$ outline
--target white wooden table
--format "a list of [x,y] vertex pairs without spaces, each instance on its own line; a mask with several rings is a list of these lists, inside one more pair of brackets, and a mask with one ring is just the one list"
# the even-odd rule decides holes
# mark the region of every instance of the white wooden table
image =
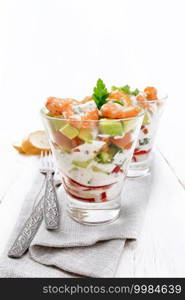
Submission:
[[[157,151],[155,157],[156,162],[153,172],[153,181],[150,199],[147,207],[143,230],[141,236],[136,245],[128,242],[124,250],[116,275],[118,277],[172,277],[185,276],[185,195],[183,186],[162,155]],[[39,158],[33,157],[27,157],[17,154],[7,143],[6,156],[8,162],[3,160],[1,155],[1,171],[4,170],[4,174],[2,173],[2,179],[5,184],[1,189],[0,220],[0,254],[2,253],[11,232],[18,217],[21,206],[32,179],[33,164]],[[7,165],[9,169],[7,172]]]

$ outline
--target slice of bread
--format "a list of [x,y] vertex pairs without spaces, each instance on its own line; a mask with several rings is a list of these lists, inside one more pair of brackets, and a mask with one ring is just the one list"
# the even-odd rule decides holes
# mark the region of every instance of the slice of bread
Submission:
[[37,131],[30,133],[27,137],[23,139],[22,143],[14,143],[13,146],[16,149],[21,153],[23,153],[33,155],[38,155],[42,152],[40,151],[50,151],[50,146],[46,135],[44,131]]
[[23,150],[22,145],[22,141],[14,141],[16,142],[12,142],[14,143],[12,144],[15,149],[20,153],[25,153]]

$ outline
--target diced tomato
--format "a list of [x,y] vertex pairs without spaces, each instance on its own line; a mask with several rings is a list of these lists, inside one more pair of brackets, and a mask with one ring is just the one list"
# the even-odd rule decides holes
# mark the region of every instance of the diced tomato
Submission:
[[135,155],[141,155],[149,153],[151,150],[150,148],[149,150],[145,150],[137,151],[135,149],[134,154]]
[[95,202],[95,198],[83,198],[73,194],[69,191],[70,190],[66,188],[64,184],[65,191],[72,197],[78,200],[90,202]]
[[136,162],[136,158],[133,154],[132,161],[135,162]]
[[106,192],[102,192],[101,197],[102,202],[104,202],[108,201],[107,197]]
[[144,128],[143,131],[144,134],[147,134],[148,133],[148,129],[146,128]]
[[99,186],[90,186],[84,185],[80,183],[69,177],[67,177],[68,179],[71,183],[71,184],[75,184],[81,187],[84,187],[90,189],[88,190],[93,189],[103,189],[101,188],[107,189],[111,187],[113,185],[117,183],[118,182],[115,182],[111,184]]
[[112,138],[111,141],[119,147],[125,149],[131,149],[129,148],[133,145],[130,143],[134,143],[132,141],[132,136],[130,131],[126,133],[123,137],[118,139]]
[[123,174],[123,171],[120,166],[116,166],[113,170],[112,173],[117,173],[122,172]]

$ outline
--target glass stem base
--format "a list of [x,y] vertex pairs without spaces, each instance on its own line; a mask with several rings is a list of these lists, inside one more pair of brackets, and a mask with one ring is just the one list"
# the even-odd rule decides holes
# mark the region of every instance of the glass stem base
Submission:
[[91,203],[77,200],[67,195],[68,204],[67,211],[71,218],[78,222],[82,224],[91,225],[98,225],[115,221],[119,216],[120,208],[120,199],[118,199],[106,202],[96,203]]
[[146,168],[132,168],[134,169],[130,168],[128,171],[127,176],[129,178],[133,178],[142,177],[150,175],[150,168],[148,167]]
[[150,175],[150,167],[152,162],[154,158],[154,153],[152,152],[147,156],[149,157],[145,160],[138,162],[131,162],[127,173],[127,177],[131,178],[142,177]]

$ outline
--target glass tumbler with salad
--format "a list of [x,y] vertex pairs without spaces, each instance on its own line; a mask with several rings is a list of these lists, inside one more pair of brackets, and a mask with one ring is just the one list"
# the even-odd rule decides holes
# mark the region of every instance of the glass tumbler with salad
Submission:
[[131,163],[129,167],[128,173],[128,177],[138,177],[145,176],[150,174],[150,166],[153,155],[153,147],[157,130],[158,128],[160,119],[163,111],[167,96],[160,95],[155,87],[147,87],[142,91],[138,89],[132,90],[131,91],[130,86],[126,85],[121,87],[117,87],[113,86],[112,89],[111,98],[117,101],[122,101],[126,94],[129,100],[128,105],[138,105],[145,110],[144,118],[142,123],[134,152]]
[[118,218],[121,205],[121,195],[130,161],[131,161],[144,115],[143,109],[137,105],[128,105],[128,96],[120,101],[114,100],[111,93],[108,92],[102,80],[99,79],[95,88],[92,96],[87,97],[81,101],[69,98],[63,98],[49,97],[41,113],[46,131],[48,134],[57,169],[61,175],[61,179],[67,196],[67,209],[70,216],[75,220],[84,224],[99,224],[113,221]]
[[146,87],[142,93],[141,91],[136,97],[136,100],[145,111],[143,122],[140,130],[139,135],[132,159],[132,161],[129,167],[128,176],[131,177],[136,177],[145,176],[150,174],[150,167],[153,156],[153,149],[155,138],[158,128],[160,119],[163,112],[165,103],[168,96],[163,96],[158,94],[157,89],[153,87]]

